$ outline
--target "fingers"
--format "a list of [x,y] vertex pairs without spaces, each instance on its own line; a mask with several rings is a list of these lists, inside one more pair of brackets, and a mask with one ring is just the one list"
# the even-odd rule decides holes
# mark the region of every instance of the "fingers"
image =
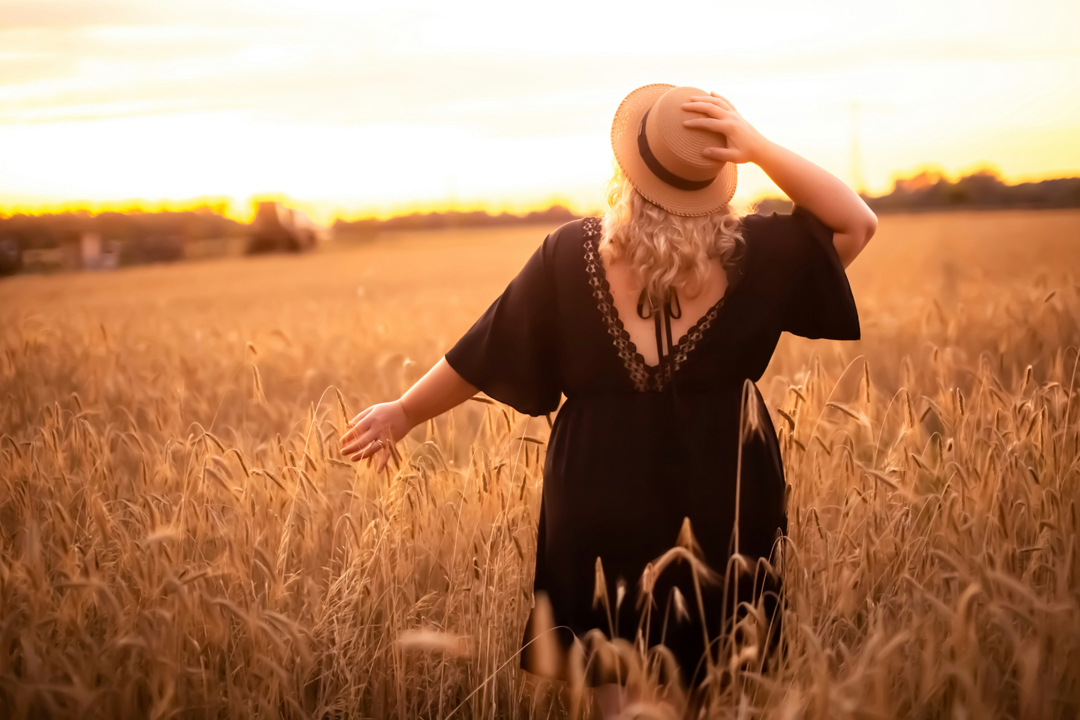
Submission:
[[688,100],[709,103],[732,112],[736,112],[734,105],[726,98],[712,91],[709,95],[703,95],[691,96]]
[[371,458],[379,453],[386,452],[386,442],[375,439],[364,445],[359,446],[347,453],[342,454],[348,456],[350,461],[355,462]]
[[733,104],[725,98],[714,93],[710,95],[696,95],[688,98],[687,103],[703,103],[730,112],[737,112]]
[[354,430],[355,436],[348,441],[342,443],[341,453],[346,456],[354,454],[377,440],[380,434],[376,428],[370,427],[362,430],[358,428]]
[[737,127],[737,122],[729,119],[701,118],[695,118],[683,122],[685,127],[701,129],[719,133],[727,135]]
[[342,435],[339,441],[342,445],[346,444],[351,440],[355,439],[372,427],[373,416],[370,416],[366,411],[353,420],[356,424],[351,425],[347,431]]
[[710,96],[719,100],[726,104],[727,108],[732,111],[736,111],[733,103],[725,97],[714,92],[710,92]]
[[354,441],[366,431],[366,426],[357,425],[351,428],[339,438],[339,443],[344,447]]
[[347,427],[353,427],[364,418],[373,410],[374,406],[372,406],[365,409],[358,414],[352,419],[347,422]]
[[703,156],[723,162],[728,162],[739,163],[741,159],[737,150],[729,148],[711,147],[702,151]]
[[369,467],[374,462],[377,472],[383,471],[392,461],[397,468],[401,463],[401,458],[390,435],[389,428],[379,418],[384,416],[372,412],[379,406],[375,405],[367,408],[347,422],[347,431],[339,438],[341,455],[354,462],[368,460]]
[[375,439],[351,454],[343,453],[352,462],[360,462],[366,460],[370,468],[374,462],[374,468],[377,473],[384,472],[392,461],[396,469],[401,466],[401,457],[393,443],[383,441],[381,445],[379,439]]
[[724,118],[729,117],[733,111],[727,108],[722,106],[717,102],[709,102],[705,100],[697,99],[693,99],[690,101],[683,103],[682,108],[687,111],[698,112],[713,118]]

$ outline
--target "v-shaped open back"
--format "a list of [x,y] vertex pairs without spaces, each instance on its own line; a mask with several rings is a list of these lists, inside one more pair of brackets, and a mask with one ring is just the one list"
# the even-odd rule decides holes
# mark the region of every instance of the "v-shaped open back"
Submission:
[[[662,391],[713,325],[732,291],[733,283],[729,282],[721,298],[711,305],[674,345],[670,345],[670,325],[668,325],[669,349],[665,357],[659,323],[657,327],[657,351],[660,361],[655,365],[648,365],[630,335],[616,308],[609,281],[599,253],[599,243],[601,235],[601,224],[598,218],[587,218],[583,223],[584,240],[583,244],[588,279],[596,304],[602,315],[617,352],[636,390],[643,392]],[[655,317],[658,323],[662,321],[662,314]]]

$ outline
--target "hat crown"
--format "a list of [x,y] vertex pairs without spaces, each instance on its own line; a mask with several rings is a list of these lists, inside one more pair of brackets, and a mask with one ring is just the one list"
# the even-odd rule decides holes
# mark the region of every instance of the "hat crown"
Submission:
[[702,181],[716,177],[725,163],[703,156],[702,151],[709,147],[726,147],[726,139],[723,134],[697,128],[689,128],[683,125],[685,120],[704,117],[702,113],[685,110],[682,106],[690,97],[708,95],[706,91],[692,87],[674,87],[660,96],[649,110],[645,123],[645,133],[649,148],[660,163],[671,172],[687,180]]
[[704,117],[703,113],[684,111],[682,106],[691,96],[708,94],[698,88],[675,86],[663,83],[654,83],[634,89],[620,103],[612,123],[611,141],[616,161],[625,178],[643,198],[673,215],[697,217],[720,211],[731,201],[737,185],[737,164],[729,162],[720,162],[704,156],[702,152],[710,146],[727,146],[724,134],[684,127],[684,120]]

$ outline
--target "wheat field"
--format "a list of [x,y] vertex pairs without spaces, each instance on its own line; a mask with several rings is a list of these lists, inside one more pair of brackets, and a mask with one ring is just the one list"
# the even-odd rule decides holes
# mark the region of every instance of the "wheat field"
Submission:
[[[0,285],[0,717],[128,718],[471,718],[595,716],[576,688],[541,683],[515,669],[528,608],[547,423],[489,403],[471,402],[413,432],[402,446],[403,464],[386,475],[341,461],[335,446],[345,418],[370,403],[392,398],[433,364],[499,292],[550,228],[402,234],[298,257],[266,257],[135,268],[113,273],[10,278]],[[813,342],[785,336],[760,386],[780,431],[790,492],[790,541],[784,563],[789,602],[783,661],[763,673],[752,654],[734,645],[730,682],[715,686],[704,707],[710,718],[1071,718],[1080,714],[1080,393],[1076,374],[1080,324],[1080,212],[1044,211],[886,216],[870,246],[849,270],[863,325],[862,342]],[[637,676],[641,717],[672,717],[680,697]]]

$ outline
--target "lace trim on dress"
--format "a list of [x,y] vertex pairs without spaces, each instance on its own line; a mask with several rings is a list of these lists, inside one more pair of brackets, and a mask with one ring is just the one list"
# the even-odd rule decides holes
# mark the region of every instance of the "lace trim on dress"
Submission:
[[726,298],[727,293],[704,314],[671,349],[669,362],[656,366],[647,365],[630,336],[617,312],[599,253],[599,242],[601,235],[601,222],[599,218],[586,218],[583,222],[585,263],[593,296],[602,315],[620,358],[623,362],[633,386],[639,392],[662,391],[698,344],[714,321]]

